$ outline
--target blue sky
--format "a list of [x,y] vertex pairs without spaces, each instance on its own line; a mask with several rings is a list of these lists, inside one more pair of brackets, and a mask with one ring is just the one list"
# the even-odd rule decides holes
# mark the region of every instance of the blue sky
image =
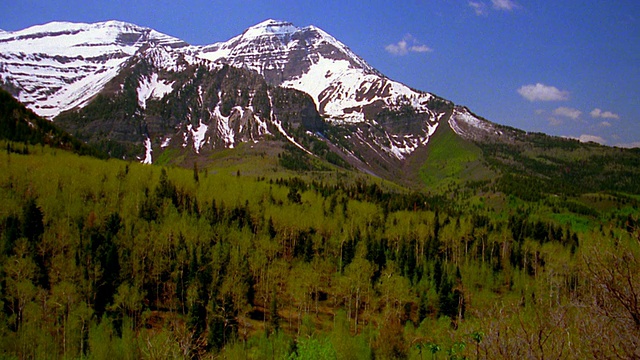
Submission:
[[316,25],[334,36],[387,76],[417,89],[431,92],[470,108],[475,113],[492,121],[526,130],[586,139],[618,146],[640,145],[640,2],[636,0],[575,0],[553,1],[531,0],[436,0],[347,2],[343,0],[309,1],[241,1],[115,0],[109,1],[87,0],[4,0],[0,17],[0,29],[11,31],[52,21],[94,22],[115,19],[153,28],[196,45],[225,41],[250,26],[269,18],[292,21],[296,26]]

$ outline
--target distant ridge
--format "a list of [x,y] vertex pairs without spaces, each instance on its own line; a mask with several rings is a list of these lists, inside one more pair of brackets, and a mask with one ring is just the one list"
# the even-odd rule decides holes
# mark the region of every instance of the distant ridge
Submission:
[[32,145],[36,145],[40,144],[72,151],[82,155],[89,155],[104,158],[105,155],[88,146],[64,131],[54,124],[40,117],[20,103],[6,91],[0,88],[0,139]]

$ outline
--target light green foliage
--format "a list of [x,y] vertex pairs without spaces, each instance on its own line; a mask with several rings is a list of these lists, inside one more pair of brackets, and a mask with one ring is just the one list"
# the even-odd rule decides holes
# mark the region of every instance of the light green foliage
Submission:
[[248,349],[243,352],[244,359],[263,359],[267,358],[276,359],[285,359],[289,357],[292,352],[294,344],[293,339],[283,332],[276,332],[270,336],[260,335],[252,338],[247,345]]
[[492,172],[487,168],[481,164],[482,154],[482,150],[472,143],[464,140],[453,132],[450,127],[446,126],[440,126],[435,134],[430,140],[427,160],[419,171],[420,176],[426,187],[430,188],[443,187],[453,182],[466,181],[475,181],[488,179],[492,177]]
[[302,360],[331,360],[337,358],[335,352],[331,343],[326,339],[319,340],[314,338],[302,338],[297,344],[297,350],[289,358],[293,360],[297,359]]
[[[163,357],[292,358],[519,358],[591,358],[601,351],[608,356],[634,357],[634,313],[616,298],[613,289],[628,296],[621,284],[638,285],[638,199],[627,195],[598,194],[578,199],[547,199],[534,203],[504,198],[413,193],[362,177],[354,179],[332,173],[294,176],[285,172],[264,177],[245,168],[199,168],[196,182],[193,169],[151,166],[112,160],[97,160],[43,147],[28,155],[0,152],[0,304],[0,350],[10,358],[152,358]],[[597,203],[597,217],[580,206],[566,205],[579,200],[584,206]],[[540,345],[535,333],[547,339]],[[611,339],[612,348],[599,339]],[[607,277],[606,269],[618,269]]]
[[98,323],[94,323],[89,330],[88,343],[91,354],[91,358],[97,360],[105,360],[112,359],[114,355],[114,331],[111,325],[107,319],[103,319]]
[[329,334],[329,338],[338,359],[350,360],[361,359],[370,359],[372,354],[370,343],[372,339],[369,335],[370,330],[366,329],[356,336],[353,336],[350,329],[350,323],[346,313],[342,310],[339,310],[333,320],[334,325],[332,330]]

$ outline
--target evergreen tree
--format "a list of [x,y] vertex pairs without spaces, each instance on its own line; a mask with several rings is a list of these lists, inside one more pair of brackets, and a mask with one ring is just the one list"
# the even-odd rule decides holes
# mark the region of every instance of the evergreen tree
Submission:
[[22,226],[22,235],[27,238],[31,247],[31,251],[35,252],[35,248],[45,230],[43,221],[44,217],[42,210],[38,206],[35,198],[30,198],[23,207]]

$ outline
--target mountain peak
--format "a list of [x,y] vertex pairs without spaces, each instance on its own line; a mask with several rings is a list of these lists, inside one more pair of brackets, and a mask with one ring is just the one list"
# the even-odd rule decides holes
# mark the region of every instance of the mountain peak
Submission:
[[264,21],[253,26],[248,28],[242,35],[246,38],[258,37],[268,35],[268,36],[275,35],[282,35],[291,34],[299,30],[293,24],[285,21],[270,19]]
[[135,30],[141,31],[142,30],[151,30],[134,24],[115,20],[110,20],[108,21],[93,23],[79,23],[60,21],[55,21],[43,24],[33,26],[13,32],[20,35],[35,34],[45,34],[60,33],[66,31],[87,31],[97,29],[106,29]]

